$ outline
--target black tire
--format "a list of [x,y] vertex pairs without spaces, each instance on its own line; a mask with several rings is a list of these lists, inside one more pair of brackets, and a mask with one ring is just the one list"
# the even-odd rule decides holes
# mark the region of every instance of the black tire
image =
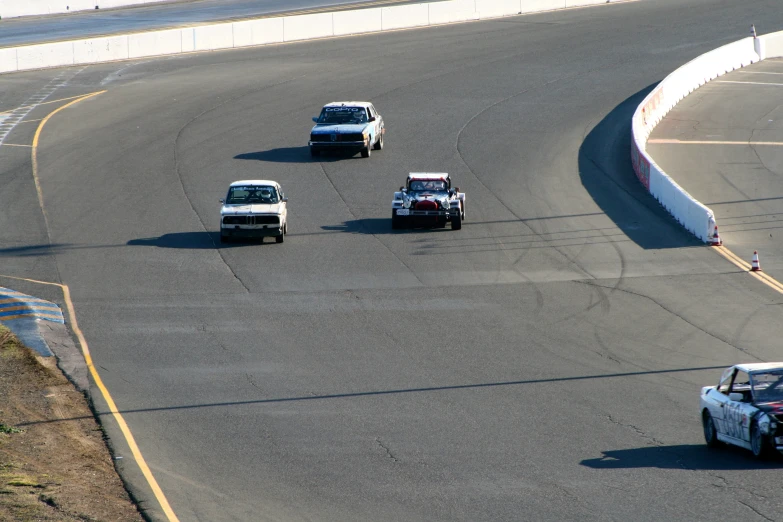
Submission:
[[384,146],[384,133],[381,131],[380,135],[374,146],[373,145],[374,150],[382,150]]
[[764,459],[768,457],[769,453],[769,442],[766,437],[760,431],[758,423],[754,422],[752,423],[750,437],[751,450],[755,458],[760,459]]
[[369,158],[371,155],[371,151],[372,147],[368,145],[368,146],[362,149],[361,152],[361,157],[364,158]]
[[391,226],[393,230],[397,230],[403,228],[402,225],[402,219],[396,216],[397,215],[393,212],[391,223]]
[[714,422],[710,413],[705,410],[702,415],[702,419],[704,436],[706,445],[710,448],[717,448],[720,444],[717,437],[717,433]]
[[452,217],[451,222],[451,226],[452,230],[460,230],[462,227],[462,219],[460,214],[456,214],[458,215]]
[[320,155],[320,151],[314,148],[315,147],[310,147],[310,151],[311,157],[316,157]]
[[277,244],[285,242],[284,241],[285,236],[284,234],[280,234],[282,235],[275,236],[275,240]]
[[229,243],[231,239],[230,237],[225,235],[221,233],[220,236],[220,242],[223,243]]
[[464,222],[466,215],[466,213],[465,204],[463,200],[461,203],[461,218]]

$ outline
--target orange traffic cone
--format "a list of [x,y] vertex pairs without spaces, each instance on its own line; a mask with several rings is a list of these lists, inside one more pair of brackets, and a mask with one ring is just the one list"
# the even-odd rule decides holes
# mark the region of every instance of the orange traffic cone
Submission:
[[762,271],[761,267],[760,266],[759,257],[757,251],[754,251],[753,257],[752,260],[752,266],[751,271]]
[[722,241],[719,235],[718,231],[718,227],[716,224],[715,226],[713,235],[709,240],[711,246],[720,246],[722,245]]

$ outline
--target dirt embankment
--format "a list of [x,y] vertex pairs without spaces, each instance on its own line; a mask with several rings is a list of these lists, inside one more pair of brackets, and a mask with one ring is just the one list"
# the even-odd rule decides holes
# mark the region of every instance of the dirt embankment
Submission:
[[115,469],[102,432],[84,396],[64,377],[52,358],[41,358],[20,343],[6,327],[0,325],[0,521],[124,521],[142,522],[144,518],[130,498]]

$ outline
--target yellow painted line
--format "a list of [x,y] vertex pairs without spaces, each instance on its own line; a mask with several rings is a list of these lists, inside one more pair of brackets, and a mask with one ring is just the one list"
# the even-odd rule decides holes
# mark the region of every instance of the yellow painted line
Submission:
[[740,145],[763,146],[783,146],[783,142],[772,142],[750,141],[719,141],[691,140],[686,141],[677,139],[649,139],[647,143],[650,144],[668,144],[699,145]]
[[[18,107],[12,111],[6,111],[0,112],[0,116],[10,114],[15,111],[20,109],[35,108],[40,106],[62,102],[81,98],[84,96],[80,95],[79,96],[75,96],[58,99],[44,102],[33,105],[24,106]],[[33,121],[41,121],[39,120],[28,120],[19,123],[23,123]]]
[[[57,286],[61,289],[68,312],[72,330],[76,336],[82,351],[87,366],[111,413],[121,430],[135,460],[168,520],[172,522],[180,522],[148,466],[127,424],[102,380],[93,363],[88,344],[78,324],[74,307],[68,285],[9,276],[0,276],[8,278],[42,284]],[[69,103],[56,109],[43,119],[37,129],[33,140],[32,151],[32,164],[34,181],[40,205],[48,228],[48,222],[43,203],[43,199],[38,174],[37,149],[41,133],[46,123],[58,112],[80,101],[102,94],[105,90],[80,96]]]
[[739,257],[723,245],[718,247],[712,247],[715,251],[741,269],[746,271],[758,280],[771,288],[783,294],[783,284],[762,271],[751,271],[752,265]]
[[2,143],[3,146],[18,147],[23,147],[27,148],[32,147],[32,145],[20,144]]

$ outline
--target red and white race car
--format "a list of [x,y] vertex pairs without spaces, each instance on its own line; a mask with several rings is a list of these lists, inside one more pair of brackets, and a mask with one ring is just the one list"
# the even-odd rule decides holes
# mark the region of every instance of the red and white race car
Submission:
[[728,368],[724,371],[717,386],[706,386],[701,389],[700,408],[705,440],[708,446],[713,447],[723,443],[732,444],[749,450],[760,459],[775,449],[783,454],[783,362],[767,363],[739,364]]
[[397,229],[407,227],[445,227],[449,221],[453,230],[460,230],[465,216],[465,194],[461,192],[458,187],[452,188],[449,173],[410,173],[407,178],[405,186],[401,187],[399,191],[394,193],[394,198],[392,202],[392,228]]

